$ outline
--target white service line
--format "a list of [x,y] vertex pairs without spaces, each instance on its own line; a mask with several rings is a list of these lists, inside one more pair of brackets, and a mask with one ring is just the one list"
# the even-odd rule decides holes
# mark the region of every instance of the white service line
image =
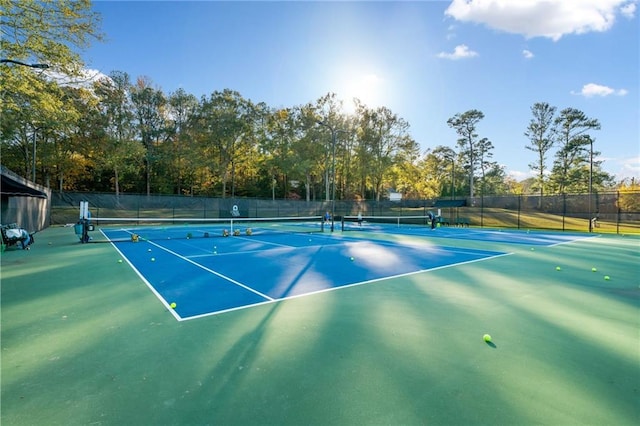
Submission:
[[175,310],[170,307],[170,305],[154,287],[144,276],[129,260],[118,248],[114,242],[109,240],[110,239],[106,236],[102,230],[100,230],[104,237],[109,241],[112,246],[129,265],[145,284],[158,299],[174,317],[176,320],[180,321],[184,320]]
[[190,317],[185,317],[180,320],[183,321],[217,315],[223,313],[245,309],[269,303],[278,302],[300,298],[344,289],[378,282],[396,278],[409,276],[448,268],[456,266],[480,262],[514,254],[515,253],[504,253],[498,255],[451,264],[444,265],[432,268],[420,270],[389,276],[382,277],[373,279],[324,289],[292,296],[287,296],[272,300],[268,302],[263,302],[231,308],[225,310],[201,314]]
[[204,270],[228,281],[247,290],[264,298],[270,301],[275,300],[269,296],[264,294],[233,279],[217,272],[171,250],[151,241],[147,240],[148,243],[153,245],[169,253],[194,265]]

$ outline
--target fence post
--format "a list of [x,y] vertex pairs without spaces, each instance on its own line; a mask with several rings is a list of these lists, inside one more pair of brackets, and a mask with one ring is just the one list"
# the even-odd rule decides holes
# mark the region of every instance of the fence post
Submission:
[[620,197],[620,191],[616,191],[616,201],[617,209],[616,228],[616,234],[620,235],[619,226],[620,228],[621,216]]
[[518,205],[517,224],[517,229],[519,229],[521,228],[520,224],[521,206],[521,202],[522,194],[518,194]]

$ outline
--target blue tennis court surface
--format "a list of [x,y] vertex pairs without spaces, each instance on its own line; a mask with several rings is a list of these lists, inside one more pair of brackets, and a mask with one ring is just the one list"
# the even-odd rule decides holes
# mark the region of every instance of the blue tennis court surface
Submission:
[[[138,243],[121,241],[112,243],[165,305],[176,304],[173,314],[179,321],[280,300],[307,295],[462,263],[478,261],[506,254],[498,251],[438,247],[426,242],[408,245],[369,240],[343,239],[320,233],[300,234],[293,233],[255,236],[233,236],[227,237],[142,240]],[[104,236],[119,238],[120,230],[103,230]]]
[[508,230],[504,231],[499,229],[456,227],[439,227],[432,230],[428,225],[401,225],[373,223],[364,223],[360,226],[353,223],[345,224],[345,231],[388,234],[415,235],[421,235],[442,238],[449,238],[465,240],[478,240],[499,243],[523,244],[537,246],[548,246],[570,242],[586,238],[593,238],[593,235],[588,235],[577,233],[554,232],[519,230]]

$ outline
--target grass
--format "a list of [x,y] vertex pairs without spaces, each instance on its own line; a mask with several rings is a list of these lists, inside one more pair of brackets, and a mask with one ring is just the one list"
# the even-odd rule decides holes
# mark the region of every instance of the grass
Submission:
[[[520,229],[532,229],[566,231],[589,232],[589,223],[588,219],[531,211],[517,211],[509,209],[469,207],[442,209],[442,215],[450,219],[458,217],[464,217],[469,218],[472,226],[493,228]],[[598,227],[593,229],[593,232],[608,234],[640,234],[640,220],[630,220],[622,222],[615,222],[603,220],[598,221]],[[388,214],[390,215],[424,215],[424,208],[409,209],[403,208]]]

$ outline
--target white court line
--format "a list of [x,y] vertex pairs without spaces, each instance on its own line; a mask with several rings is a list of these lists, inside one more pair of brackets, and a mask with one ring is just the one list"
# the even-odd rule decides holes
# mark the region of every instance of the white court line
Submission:
[[558,243],[552,244],[546,247],[554,247],[560,245],[572,243],[579,241],[600,237],[600,235],[594,235],[592,236],[578,237],[572,240],[560,242]]
[[100,231],[106,239],[110,241],[110,242],[113,247],[128,264],[147,286],[152,292],[161,302],[174,317],[176,320],[181,321],[184,319],[177,314],[177,313],[162,296],[144,276],[129,260],[118,248],[104,233],[101,228]]
[[[296,249],[301,247],[289,246],[282,246],[277,248],[271,249],[265,249],[247,250],[218,253],[212,253],[191,255],[186,257],[190,259],[194,258],[209,257],[213,257],[233,255],[241,254],[258,253],[262,253],[268,250],[271,252],[279,250],[281,251],[288,250]],[[306,246],[302,248],[307,248]]]
[[[404,277],[451,267],[461,265],[474,263],[514,254],[515,253],[503,253],[496,255],[473,260],[449,264],[427,269],[418,270],[396,275],[386,276],[370,280],[333,287],[297,295],[278,298],[272,298],[238,282],[229,277],[214,271],[177,253],[149,240],[145,241],[200,268],[261,296],[267,300],[260,302],[226,309],[187,317],[180,317],[168,304],[149,282],[145,278],[128,260],[112,242],[113,247],[122,255],[151,290],[161,301],[178,321],[184,321],[206,317],[249,308],[281,301],[290,300],[333,291],[377,282],[397,278]],[[370,242],[371,241],[352,237],[347,237],[337,240],[346,245]],[[383,245],[402,247],[402,244],[386,241],[378,242]],[[471,249],[470,251],[479,254],[482,250]],[[470,254],[465,249],[461,249],[461,253]],[[334,239],[330,236],[321,236],[328,239]],[[287,249],[290,246],[282,246]],[[260,252],[264,250],[256,250]]]
[[236,307],[224,310],[218,311],[182,318],[178,321],[184,321],[206,317],[243,309],[250,308],[270,303],[285,301],[309,296],[363,285],[391,279],[409,276],[426,272],[434,271],[451,267],[479,262],[493,259],[514,254],[515,253],[503,253],[501,254],[479,259],[444,265],[432,268],[420,270],[389,276],[374,279],[340,286],[332,287],[307,293],[275,299],[268,301]]
[[[150,240],[146,240],[146,242],[155,246],[160,249],[161,249],[202,269],[234,284],[245,289],[266,299],[269,301],[275,300],[269,296],[262,293],[235,280],[231,278],[219,273],[196,262],[171,250],[164,247]],[[122,255],[122,253],[116,246],[116,250]],[[134,267],[134,270],[140,274]],[[131,264],[127,259],[127,261],[131,266]],[[114,243],[111,244],[115,247]],[[123,257],[127,258],[123,254]]]
[[152,241],[147,240],[147,242],[165,251],[198,267],[208,272],[226,280],[249,291],[271,301],[275,300],[269,296],[262,293],[235,280],[231,278],[219,273],[196,262],[171,250],[164,247]]

